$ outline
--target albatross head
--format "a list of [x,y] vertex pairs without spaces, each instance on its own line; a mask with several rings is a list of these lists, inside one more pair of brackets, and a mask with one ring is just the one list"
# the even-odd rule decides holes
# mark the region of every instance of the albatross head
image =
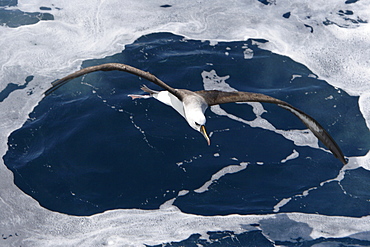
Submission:
[[206,131],[205,127],[206,119],[203,113],[201,112],[191,112],[191,113],[187,115],[186,119],[189,125],[194,129],[202,134],[206,140],[209,146],[210,144],[210,139]]
[[207,104],[201,100],[194,100],[184,105],[184,107],[185,117],[189,125],[194,129],[202,134],[206,140],[208,144],[209,146],[210,144],[210,139],[207,133],[205,128],[206,118],[204,114],[205,111],[207,107]]

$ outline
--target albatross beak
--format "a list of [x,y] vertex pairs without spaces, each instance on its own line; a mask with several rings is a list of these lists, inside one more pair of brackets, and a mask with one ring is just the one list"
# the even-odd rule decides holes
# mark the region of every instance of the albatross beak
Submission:
[[202,125],[200,129],[200,133],[203,135],[206,140],[209,146],[210,144],[210,138],[209,138],[204,125]]

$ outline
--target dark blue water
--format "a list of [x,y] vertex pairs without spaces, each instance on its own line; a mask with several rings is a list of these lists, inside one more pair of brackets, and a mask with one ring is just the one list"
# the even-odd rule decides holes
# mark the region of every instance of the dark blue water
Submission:
[[[253,214],[264,214],[273,213],[274,206],[284,198],[293,198],[288,204],[281,208],[280,212],[298,212],[360,217],[369,214],[370,208],[370,172],[361,168],[349,171],[341,182],[333,181],[320,186],[321,182],[335,178],[342,167],[341,163],[329,153],[318,149],[296,146],[292,142],[273,132],[264,129],[256,128],[207,111],[207,130],[213,133],[210,147],[201,135],[191,129],[183,118],[172,109],[153,99],[132,101],[127,94],[141,94],[140,85],[145,84],[154,89],[161,89],[133,75],[115,71],[109,72],[98,72],[75,79],[42,100],[30,115],[29,120],[9,137],[9,150],[4,157],[5,164],[13,171],[16,185],[39,202],[44,207],[54,211],[75,215],[90,215],[111,209],[126,208],[156,209],[165,202],[177,196],[180,190],[188,190],[189,194],[177,198],[174,203],[183,212],[202,215]],[[318,79],[304,66],[293,61],[289,58],[259,48],[249,40],[242,42],[223,42],[213,46],[206,42],[187,40],[182,37],[166,33],[143,36],[118,54],[102,59],[84,61],[83,67],[110,62],[125,63],[152,73],[173,87],[195,90],[203,89],[202,71],[215,70],[219,76],[231,75],[227,82],[237,90],[263,93],[284,100],[313,116],[334,137],[347,157],[365,155],[370,146],[369,132],[358,108],[358,100]],[[274,105],[263,104],[267,112],[262,115],[278,129],[305,129],[304,125],[292,114]],[[250,162],[246,169],[234,174],[228,174],[213,183],[207,192],[199,193],[193,192],[210,180],[213,174],[225,167],[240,162]],[[247,120],[256,118],[249,105],[228,104],[223,106],[226,111]],[[261,244],[267,241],[259,231],[238,235],[239,240],[252,238]],[[299,157],[284,163],[279,162],[290,155],[294,149],[299,153]],[[243,52],[247,46],[253,50],[253,59],[244,59]],[[194,234],[190,239],[187,246],[202,241]],[[313,187],[319,187],[304,197],[296,196]],[[222,239],[229,239],[223,233],[212,233]],[[302,76],[291,81],[293,74]],[[353,244],[342,238],[342,243]]]

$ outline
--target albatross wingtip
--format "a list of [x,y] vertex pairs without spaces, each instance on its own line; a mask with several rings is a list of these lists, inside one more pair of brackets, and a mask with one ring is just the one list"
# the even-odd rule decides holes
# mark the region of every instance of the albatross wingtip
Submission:
[[337,158],[344,164],[342,165],[347,165],[349,161],[349,159],[344,157],[344,156]]

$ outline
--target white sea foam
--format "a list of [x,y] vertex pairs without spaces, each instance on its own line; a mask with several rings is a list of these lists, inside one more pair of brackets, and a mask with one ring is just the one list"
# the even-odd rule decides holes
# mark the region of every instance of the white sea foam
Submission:
[[[316,0],[303,2],[281,1],[271,5],[264,5],[257,1],[170,1],[172,8],[160,8],[164,1],[127,1],[117,0],[93,1],[73,1],[61,0],[53,5],[47,0],[19,0],[18,8],[23,11],[37,12],[41,6],[50,7],[55,19],[17,28],[0,27],[0,91],[9,83],[23,85],[27,76],[34,75],[34,79],[23,89],[12,92],[0,105],[0,154],[5,155],[8,135],[24,123],[28,114],[41,99],[43,90],[54,80],[79,68],[81,61],[92,58],[99,58],[116,53],[142,35],[164,31],[175,33],[194,39],[209,40],[214,44],[220,41],[245,40],[249,38],[263,38],[270,42],[257,44],[276,53],[286,55],[308,67],[312,72],[332,85],[342,89],[353,95],[360,95],[359,105],[368,127],[370,127],[370,85],[368,81],[370,75],[368,55],[366,51],[370,50],[370,25],[347,21],[338,15],[338,11],[350,8],[354,13],[354,18],[358,17],[369,21],[370,7],[365,0],[346,6],[343,1],[332,0],[324,1]],[[291,241],[295,239],[309,240],[323,237],[338,238],[349,237],[368,240],[369,217],[356,218],[301,214],[297,213],[257,216],[253,215],[245,216],[236,215],[207,217],[185,214],[171,206],[156,210],[115,210],[88,217],[75,217],[49,211],[40,207],[38,203],[14,186],[12,173],[1,162],[0,169],[0,227],[3,237],[2,244],[9,246],[140,246],[182,240],[197,232],[207,239],[207,231],[231,230],[237,233],[257,229],[249,224],[259,224],[263,234],[273,241]],[[368,168],[368,156],[351,158],[349,164],[353,168],[361,166]],[[321,24],[327,19],[339,24],[325,26]],[[289,20],[281,16],[288,11],[292,13]],[[276,205],[276,209],[288,202],[288,199]],[[351,27],[345,29],[339,25]],[[246,59],[253,55],[248,53]]]
[[291,154],[286,158],[282,160],[281,159],[281,163],[284,163],[288,161],[299,157],[299,153],[295,150],[294,149],[292,154]]
[[279,209],[284,206],[291,201],[292,198],[285,198],[283,199],[279,202],[279,203],[274,206],[273,212],[277,213],[281,210]]
[[238,165],[230,165],[223,168],[219,171],[212,175],[211,179],[204,184],[199,188],[195,190],[193,190],[197,193],[201,193],[206,192],[209,188],[210,185],[215,181],[228,174],[236,173],[247,168],[248,164],[247,162],[242,162]]

